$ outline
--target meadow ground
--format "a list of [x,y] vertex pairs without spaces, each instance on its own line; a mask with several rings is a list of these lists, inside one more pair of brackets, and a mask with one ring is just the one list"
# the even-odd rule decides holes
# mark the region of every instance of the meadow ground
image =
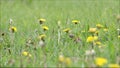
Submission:
[[120,9],[120,0],[0,0],[0,67],[119,67],[120,63]]

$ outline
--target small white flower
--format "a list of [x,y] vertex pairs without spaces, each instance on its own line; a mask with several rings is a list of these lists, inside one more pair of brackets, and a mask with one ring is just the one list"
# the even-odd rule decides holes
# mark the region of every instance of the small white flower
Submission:
[[45,42],[41,40],[39,42],[39,46],[43,47],[44,45],[45,47]]
[[119,27],[117,30],[120,31]]
[[86,50],[85,55],[88,55],[86,56],[90,55],[94,55],[95,53],[96,52],[92,49],[93,50]]
[[8,23],[12,24],[13,22],[13,20],[12,19],[8,20],[11,22]]
[[0,42],[3,42],[3,38],[1,36],[0,38]]

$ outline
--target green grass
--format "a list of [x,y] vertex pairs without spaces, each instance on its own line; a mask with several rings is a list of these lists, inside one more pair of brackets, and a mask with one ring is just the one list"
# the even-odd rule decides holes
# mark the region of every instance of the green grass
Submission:
[[[65,56],[71,58],[72,62],[70,66],[73,67],[80,67],[84,66],[86,67],[95,66],[94,59],[94,58],[87,60],[88,62],[85,61],[85,51],[91,49],[91,45],[85,41],[87,40],[87,37],[91,35],[87,30],[91,27],[96,27],[96,24],[100,23],[101,24],[108,27],[108,32],[105,32],[101,29],[99,36],[100,37],[103,48],[100,48],[97,46],[94,47],[95,53],[96,51],[95,57],[103,57],[107,59],[108,63],[103,66],[108,66],[109,63],[113,63],[118,64],[117,56],[118,57],[120,57],[120,53],[119,55],[120,49],[120,43],[118,37],[117,29],[120,28],[116,18],[117,15],[120,14],[120,7],[119,9],[120,1],[118,0],[0,0],[0,39],[4,39],[0,41],[0,67],[22,67],[20,66],[27,67],[44,67],[44,60],[47,67],[57,67],[59,62],[58,63],[58,58],[61,53]],[[46,46],[44,47],[46,54],[46,62],[45,60],[44,53],[41,47],[38,46],[38,35],[42,34],[43,33],[44,33],[48,36],[45,39]],[[69,38],[68,34],[67,34],[62,30],[66,28],[71,28],[73,34],[81,39],[81,42],[77,43],[74,42],[73,39]],[[11,24],[17,28],[17,32],[13,33],[14,40],[13,41],[11,37],[11,33],[9,30],[9,19],[13,19],[13,24]],[[44,24],[48,26],[49,30],[45,32],[43,32],[40,25],[38,21],[39,18],[43,18],[47,20]],[[61,28],[60,30],[61,34],[61,38],[59,44],[58,41],[58,26],[57,22],[61,20]],[[26,57],[20,54],[24,51],[30,52],[29,53],[33,56],[30,58]],[[26,48],[26,40],[31,39],[34,44],[30,44],[30,47]],[[74,19],[80,20],[80,23],[76,25],[72,23],[72,20],[76,20]],[[15,62],[9,62],[12,58]],[[34,46],[37,46],[36,50],[34,50]],[[9,48],[11,52],[11,55],[8,51]],[[84,34],[80,31],[82,31],[85,30]],[[1,33],[5,33],[4,37]],[[34,31],[38,31],[37,33]],[[9,64],[11,63],[12,65]]]

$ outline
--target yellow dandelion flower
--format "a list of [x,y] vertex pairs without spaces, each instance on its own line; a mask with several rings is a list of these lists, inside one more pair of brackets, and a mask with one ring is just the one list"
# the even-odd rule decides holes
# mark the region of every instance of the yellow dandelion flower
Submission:
[[118,37],[120,40],[120,35]]
[[90,36],[87,38],[87,42],[92,42],[98,40],[98,36]]
[[44,34],[41,35],[37,38],[42,39],[43,39],[47,36]]
[[85,30],[82,30],[81,33],[85,33]]
[[93,36],[89,36],[87,39],[87,42],[93,42],[94,41],[94,37]]
[[116,21],[120,21],[120,15],[117,15],[116,19],[118,20]]
[[100,45],[97,47],[101,48],[104,47]]
[[67,57],[66,59],[65,57],[65,63],[68,65],[72,64],[71,63],[71,59]]
[[71,28],[67,28],[63,30],[64,32],[69,33],[70,29]]
[[72,23],[77,24],[81,22],[77,20],[73,20]]
[[99,57],[95,59],[95,62],[97,66],[102,66],[107,63],[107,59],[100,57]]
[[96,24],[96,27],[99,28],[103,28],[103,25],[99,24]]
[[99,31],[97,31],[94,33],[98,35]]
[[32,55],[30,54],[27,55],[30,57],[32,57]]
[[98,41],[94,43],[97,45],[101,45],[101,43],[102,42]]
[[25,51],[21,53],[23,54],[21,55],[28,56],[29,53]]
[[64,62],[65,61],[65,57],[62,55],[60,55],[59,58],[59,62]]
[[90,27],[89,32],[94,33],[97,31],[97,28],[91,28]]
[[40,20],[39,18],[39,23],[42,24],[47,20],[42,18]]
[[112,68],[120,68],[120,65],[116,64],[109,64],[109,67]]
[[109,30],[106,28],[104,28],[103,31],[107,32]]
[[9,28],[10,31],[14,33],[15,32],[17,32],[17,28],[13,26]]
[[98,36],[94,36],[93,39],[94,37],[94,41],[98,40]]
[[23,54],[22,55],[30,57],[33,56],[31,54],[25,51],[21,53]]
[[61,23],[61,21],[58,21],[57,25],[58,23],[58,27],[60,27]]
[[42,27],[44,31],[48,30],[50,29],[46,26],[42,26]]
[[120,31],[120,29],[117,29],[117,31]]

